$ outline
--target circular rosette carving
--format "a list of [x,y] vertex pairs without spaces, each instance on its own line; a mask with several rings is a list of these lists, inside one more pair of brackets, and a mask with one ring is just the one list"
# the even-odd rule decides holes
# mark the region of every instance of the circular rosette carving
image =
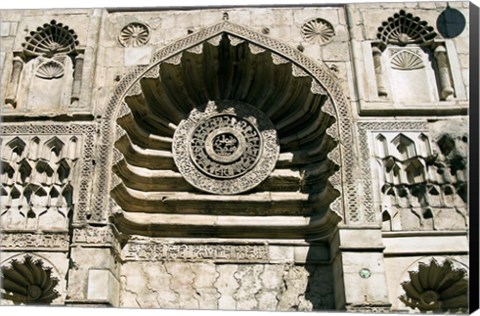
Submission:
[[320,18],[316,18],[308,21],[304,24],[301,29],[301,33],[303,37],[306,41],[313,42],[323,45],[329,43],[333,38],[335,34],[334,28],[329,22],[325,20]]
[[124,47],[137,47],[145,45],[149,41],[150,37],[150,30],[146,25],[141,23],[133,22],[123,27],[118,37],[119,43]]
[[236,101],[218,101],[209,103],[203,111],[193,110],[188,119],[182,121],[175,133],[173,143],[173,154],[176,166],[188,182],[200,190],[217,194],[236,194],[250,190],[265,180],[274,169],[279,153],[279,143],[276,131],[270,120],[259,110],[247,104]]
[[50,304],[55,298],[59,297],[59,293],[55,289],[59,282],[57,278],[53,277],[51,268],[47,268],[43,266],[43,262],[40,260],[33,261],[32,257],[25,256],[24,261],[12,260],[10,266],[2,267],[0,283],[2,287],[1,292],[2,299],[10,300],[17,304]]
[[405,292],[399,299],[406,305],[414,309],[417,308],[423,312],[431,311],[436,312],[466,312],[468,309],[468,280],[466,277],[466,271],[459,269],[455,269],[452,262],[447,260],[441,265],[433,258],[430,264],[420,263],[417,271],[409,271],[410,280],[403,282],[401,285]]

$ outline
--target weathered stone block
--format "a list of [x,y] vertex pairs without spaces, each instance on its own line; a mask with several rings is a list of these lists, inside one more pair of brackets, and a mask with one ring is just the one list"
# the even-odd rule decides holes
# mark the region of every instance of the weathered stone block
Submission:
[[5,37],[10,35],[10,27],[11,23],[9,22],[4,22],[0,23],[0,36]]
[[118,306],[119,285],[118,282],[109,270],[97,269],[90,269],[88,275],[88,282],[87,299],[95,301],[103,302],[107,302],[114,306]]
[[124,66],[141,65],[145,65],[149,63],[150,61],[151,56],[152,52],[152,47],[146,46],[142,47],[133,47],[125,48],[124,57]]

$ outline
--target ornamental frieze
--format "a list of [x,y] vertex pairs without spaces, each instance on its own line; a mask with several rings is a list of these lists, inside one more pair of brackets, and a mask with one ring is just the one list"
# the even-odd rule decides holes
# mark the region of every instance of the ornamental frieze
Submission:
[[156,242],[131,242],[126,245],[122,252],[122,258],[127,261],[199,261],[210,260],[220,262],[249,262],[253,261],[258,262],[267,261],[269,258],[269,253],[268,246],[264,245],[251,245],[205,244],[166,243]]

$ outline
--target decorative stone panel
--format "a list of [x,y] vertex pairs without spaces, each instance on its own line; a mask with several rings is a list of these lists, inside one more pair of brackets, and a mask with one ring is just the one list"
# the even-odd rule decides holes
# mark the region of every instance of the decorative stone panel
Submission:
[[453,114],[465,114],[468,107],[467,98],[464,85],[458,71],[459,64],[456,49],[451,41],[438,38],[433,28],[426,22],[403,10],[399,11],[382,23],[378,30],[377,36],[378,40],[355,43],[361,45],[362,49],[356,49],[356,53],[362,56],[359,64],[355,65],[357,75],[365,74],[368,79],[363,82],[359,82],[360,93],[365,95],[365,101],[360,100],[360,115],[389,115],[394,113],[420,116],[426,113],[434,113],[442,115]]
[[425,132],[376,132],[371,134],[373,158],[372,164],[378,188],[379,207],[382,214],[383,230],[461,230],[466,229],[468,219],[464,189],[466,182],[464,159],[457,155],[446,163],[454,163],[455,167],[448,168],[445,163],[444,153],[451,153],[454,149],[454,143],[449,135],[444,135],[437,143],[433,145]]
[[79,44],[76,33],[67,26],[53,20],[30,33],[22,44],[23,52],[15,52],[12,62],[12,70],[6,90],[3,111],[7,114],[15,114],[29,112],[39,115],[55,116],[78,107],[83,75],[83,50],[76,48]]
[[95,130],[92,124],[66,124],[58,125],[19,125],[3,124],[1,129],[2,135],[2,171],[1,206],[2,230],[49,230],[66,231],[73,217],[77,219],[86,219],[89,200],[88,188],[90,187]]

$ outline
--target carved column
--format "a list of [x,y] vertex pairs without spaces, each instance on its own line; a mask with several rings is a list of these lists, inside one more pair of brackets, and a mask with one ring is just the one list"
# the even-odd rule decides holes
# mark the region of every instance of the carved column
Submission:
[[383,78],[382,64],[381,57],[382,52],[379,47],[375,46],[372,47],[372,48],[375,71],[377,87],[378,96],[382,97],[386,97],[388,94],[386,89],[384,85]]
[[440,96],[441,100],[447,100],[452,99],[454,94],[454,90],[451,81],[448,61],[446,49],[443,45],[439,45],[434,52],[434,56],[437,63],[437,67],[439,75],[440,87]]
[[10,80],[8,87],[6,99],[6,103],[11,105],[15,108],[16,107],[17,99],[17,95],[20,78],[21,72],[23,68],[23,60],[19,57],[18,56],[13,58],[13,68]]
[[78,54],[75,59],[74,66],[74,79],[72,89],[72,93],[71,100],[72,106],[77,106],[79,101],[81,91],[81,87],[83,71],[84,55],[82,54]]

